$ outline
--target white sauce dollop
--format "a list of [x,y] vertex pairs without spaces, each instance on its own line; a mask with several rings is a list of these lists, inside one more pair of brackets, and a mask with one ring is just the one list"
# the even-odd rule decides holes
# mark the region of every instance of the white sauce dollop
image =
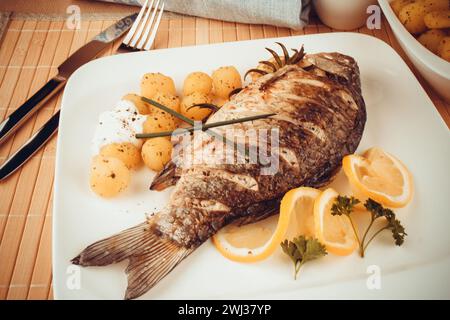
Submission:
[[101,148],[106,145],[113,143],[118,143],[129,142],[141,148],[143,141],[135,137],[135,133],[141,133],[143,124],[146,119],[146,116],[140,115],[137,109],[132,102],[126,100],[122,100],[118,102],[113,110],[104,112],[100,114],[99,119],[92,142],[92,151],[94,155],[99,154]]

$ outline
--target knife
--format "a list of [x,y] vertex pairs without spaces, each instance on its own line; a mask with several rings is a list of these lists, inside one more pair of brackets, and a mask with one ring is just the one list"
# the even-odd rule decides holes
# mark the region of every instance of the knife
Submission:
[[[48,82],[23,104],[3,121],[0,124],[0,145],[14,132],[33,114],[52,97],[62,89],[73,72],[86,63],[93,59],[113,41],[117,39],[125,33],[132,25],[138,14],[136,13],[123,18],[99,34],[89,42],[75,52],[58,67],[58,74]],[[56,131],[58,127],[60,111],[57,111],[23,146],[6,161],[0,166],[0,181],[6,178],[16,170],[34,154]]]

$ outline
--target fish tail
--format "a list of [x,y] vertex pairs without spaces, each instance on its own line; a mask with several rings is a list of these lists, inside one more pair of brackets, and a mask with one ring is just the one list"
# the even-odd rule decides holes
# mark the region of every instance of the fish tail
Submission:
[[71,260],[72,264],[83,266],[103,266],[129,259],[129,263],[126,269],[126,273],[128,277],[128,286],[125,295],[125,299],[133,299],[138,297],[145,293],[153,287],[182,261],[186,257],[191,253],[194,249],[181,246],[175,242],[164,238],[156,232],[150,229],[149,223],[145,222],[129,229],[125,230],[118,234],[91,244],[76,257]]

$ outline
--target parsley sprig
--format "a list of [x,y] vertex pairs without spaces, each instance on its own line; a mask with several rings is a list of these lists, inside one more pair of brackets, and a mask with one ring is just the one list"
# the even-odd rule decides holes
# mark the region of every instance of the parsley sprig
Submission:
[[348,217],[357,241],[360,246],[361,242],[357,230],[353,220],[350,215],[353,211],[355,206],[360,203],[360,200],[359,200],[352,196],[353,197],[341,196],[339,195],[336,199],[334,204],[332,206],[331,211],[332,215],[344,215]]
[[[405,236],[407,235],[404,228],[396,217],[395,213],[391,209],[385,208],[379,203],[369,198],[364,204],[364,207],[368,210],[371,215],[371,219],[361,239],[361,241],[350,214],[354,211],[354,206],[361,202],[354,197],[338,196],[335,201],[331,209],[331,214],[340,216],[343,215],[347,216],[352,226],[356,238],[359,245],[359,252],[361,257],[364,257],[366,251],[368,246],[376,236],[385,230],[390,230],[396,245],[400,246],[403,244]],[[375,221],[381,218],[385,218],[386,222],[383,227],[374,232],[370,238],[366,240]]]
[[386,217],[387,224],[376,232],[368,241],[364,248],[365,249],[375,236],[384,230],[390,230],[396,245],[400,246],[404,243],[404,239],[407,234],[404,227],[403,227],[398,219],[396,219],[395,213],[390,209],[385,208],[377,202],[369,198],[364,205],[367,210],[371,213],[371,221],[364,235],[363,241],[367,235],[370,228],[373,224],[375,220],[382,217]]
[[307,238],[302,235],[298,237],[291,240],[293,241],[286,240],[281,243],[282,250],[290,257],[294,264],[294,279],[296,279],[301,267],[307,262],[321,257],[327,254],[324,244],[323,246],[317,239],[313,238]]

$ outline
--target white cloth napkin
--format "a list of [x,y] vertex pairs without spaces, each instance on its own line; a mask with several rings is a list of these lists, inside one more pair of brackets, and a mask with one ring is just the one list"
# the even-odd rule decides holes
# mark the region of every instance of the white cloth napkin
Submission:
[[[311,5],[311,0],[165,0],[165,10],[183,14],[228,21],[257,24],[266,24],[297,29],[301,29],[307,24]],[[102,1],[111,2],[139,6],[143,4],[146,0],[99,0]]]

